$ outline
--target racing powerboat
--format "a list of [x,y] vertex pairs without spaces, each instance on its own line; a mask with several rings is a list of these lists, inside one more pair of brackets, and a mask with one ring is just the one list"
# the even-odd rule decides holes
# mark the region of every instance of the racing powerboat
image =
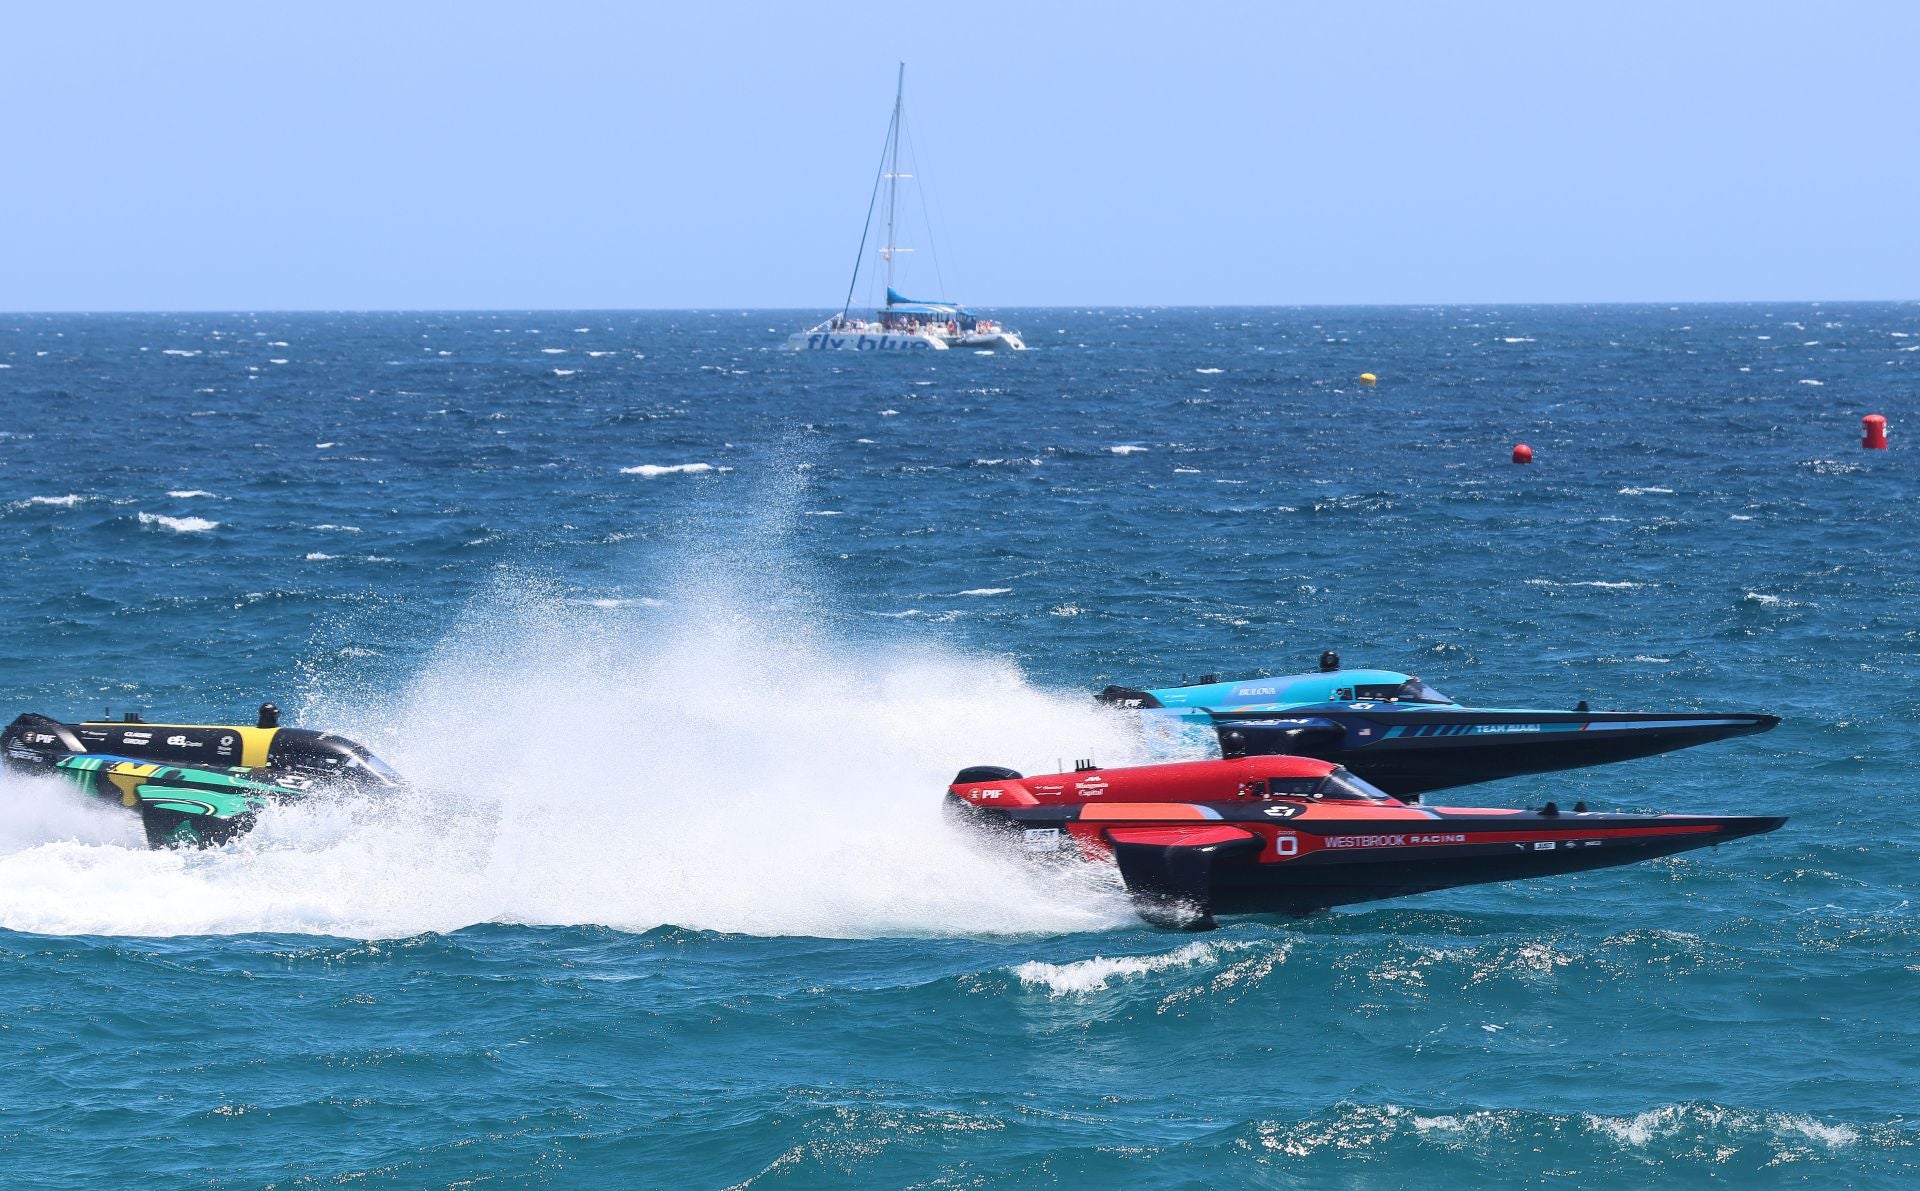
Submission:
[[1158,926],[1209,930],[1218,914],[1306,914],[1330,908],[1461,886],[1560,875],[1648,860],[1778,829],[1786,818],[1600,813],[1578,803],[1565,812],[1551,802],[1537,809],[1434,807],[1404,803],[1333,762],[1297,756],[1264,755],[1103,770],[1085,762],[1073,772],[1025,778],[1015,770],[983,765],[960,771],[944,798],[949,815],[991,837],[1037,855],[1114,862],[1140,916]]
[[213,846],[233,840],[253,827],[260,812],[275,803],[302,799],[315,789],[333,783],[374,790],[400,786],[400,776],[364,746],[327,732],[280,726],[277,707],[264,703],[253,726],[152,724],[131,715],[122,720],[66,723],[33,712],[19,716],[0,733],[0,761],[17,770],[52,774],[69,779],[88,793],[138,811],[150,846]]
[[1777,715],[1750,713],[1640,712],[1591,711],[1584,702],[1572,710],[1463,707],[1410,674],[1381,670],[1339,668],[1337,656],[1327,654],[1321,672],[1224,682],[1210,676],[1195,684],[1144,690],[1109,685],[1098,697],[1107,704],[1142,711],[1156,727],[1184,735],[1216,738],[1223,758],[1284,753],[1335,761],[1375,786],[1400,797],[1501,778],[1617,762],[1769,730],[1779,722]]

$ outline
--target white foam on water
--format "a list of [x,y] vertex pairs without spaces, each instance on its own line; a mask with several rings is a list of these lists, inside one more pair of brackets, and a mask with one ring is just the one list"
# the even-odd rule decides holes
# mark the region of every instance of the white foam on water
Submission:
[[326,531],[358,533],[363,531],[358,527],[347,525],[328,524],[324,523],[311,526],[310,528],[317,531]]
[[1721,1131],[1737,1139],[1742,1136],[1765,1135],[1777,1144],[1810,1141],[1832,1150],[1851,1146],[1861,1139],[1860,1129],[1846,1124],[1830,1124],[1804,1115],[1778,1111],[1764,1112],[1706,1104],[1678,1104],[1661,1106],[1629,1116],[1582,1114],[1586,1128],[1627,1147],[1644,1148],[1658,1140],[1694,1136],[1705,1130]]
[[1674,490],[1670,488],[1654,486],[1644,487],[1624,487],[1618,490],[1617,494],[1629,496],[1652,495],[1669,495],[1674,494]]
[[1089,959],[1060,964],[1032,961],[1018,965],[1012,972],[1023,985],[1046,988],[1051,998],[1106,990],[1114,980],[1217,962],[1224,947],[1215,944],[1198,942],[1185,945],[1173,951],[1154,955],[1111,957],[1096,956]]
[[308,561],[325,561],[335,559],[337,556],[320,552],[309,552],[303,557]]
[[1008,587],[984,587],[966,590],[956,593],[960,596],[992,596],[1011,593],[1013,589]]
[[103,800],[76,796],[76,789],[64,779],[0,770],[0,854],[11,854],[49,842],[86,846],[111,845],[123,848],[144,848],[145,842],[138,818]]
[[1216,375],[1220,374],[1224,371],[1219,368],[1195,368],[1196,373],[1204,375]]
[[1802,385],[1819,387],[1824,385],[1824,382],[1816,379],[1801,379],[1797,382]]
[[714,465],[706,463],[688,463],[686,464],[664,465],[645,464],[620,469],[621,474],[654,477],[675,474],[697,474],[715,471]]
[[575,375],[578,370],[560,369],[557,368],[552,370],[552,375],[559,377],[563,377]]
[[140,524],[159,528],[178,533],[200,533],[209,531],[218,527],[220,522],[198,517],[175,517],[139,512],[138,519]]
[[217,495],[209,491],[197,489],[188,489],[186,490],[169,490],[166,495],[178,499],[213,498]]
[[1148,447],[1137,445],[1124,444],[1108,447],[1109,452],[1118,455],[1127,455],[1147,451]]
[[31,496],[11,507],[43,506],[58,507],[76,507],[88,498],[75,494],[69,494],[60,496]]
[[1527,337],[1503,337],[1501,341],[1508,344],[1529,343],[1537,342],[1535,339]]
[[1136,922],[1109,869],[1076,863],[1044,867],[971,838],[944,821],[940,799],[960,766],[989,763],[1050,772],[1058,755],[1096,756],[1113,765],[1146,759],[1125,723],[1074,691],[1041,691],[1006,660],[958,653],[905,621],[882,642],[838,638],[817,606],[772,611],[761,573],[743,564],[735,593],[682,564],[663,569],[683,584],[667,608],[598,608],[537,584],[505,585],[461,620],[398,693],[321,685],[289,721],[324,726],[369,743],[411,779],[412,788],[380,799],[332,795],[269,810],[242,841],[212,851],[146,851],[130,815],[111,843],[98,827],[26,819],[11,796],[0,804],[0,927],[37,933],[160,936],[274,931],[385,939],[482,923],[597,924],[636,932],[665,924],[759,935],[847,936],[1060,933]]

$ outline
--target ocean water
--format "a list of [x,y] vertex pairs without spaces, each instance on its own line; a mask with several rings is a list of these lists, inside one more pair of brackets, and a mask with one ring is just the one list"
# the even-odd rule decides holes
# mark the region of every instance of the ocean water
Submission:
[[[242,844],[206,853],[148,852],[124,814],[19,774],[0,774],[0,1170],[6,1185],[757,1186],[1714,1184],[1908,1186],[1920,1175],[1920,828],[1919,304],[1023,311],[1030,353],[853,359],[772,351],[807,316],[780,312],[0,316],[0,710],[245,718],[261,700],[368,742],[415,781],[406,796],[277,809]],[[949,834],[937,799],[961,765],[1140,760],[1129,725],[1088,698],[1101,685],[1308,668],[1324,647],[1483,704],[1774,711],[1774,733],[1622,765],[1472,788],[1460,801],[1792,815],[1779,833],[1669,860],[1555,880],[1457,890],[1292,921],[1235,920],[1203,937],[1143,927],[1103,872],[1034,873]],[[1887,415],[1893,450],[1860,450],[1859,416]]]

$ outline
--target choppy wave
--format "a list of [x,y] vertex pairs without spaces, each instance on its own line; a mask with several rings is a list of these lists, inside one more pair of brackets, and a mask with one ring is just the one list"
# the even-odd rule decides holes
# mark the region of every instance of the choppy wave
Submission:
[[677,474],[701,474],[716,471],[714,465],[702,462],[666,465],[644,464],[620,469],[622,474],[650,477]]
[[210,531],[219,527],[220,522],[198,517],[177,517],[141,512],[137,515],[139,524],[182,534],[201,533]]

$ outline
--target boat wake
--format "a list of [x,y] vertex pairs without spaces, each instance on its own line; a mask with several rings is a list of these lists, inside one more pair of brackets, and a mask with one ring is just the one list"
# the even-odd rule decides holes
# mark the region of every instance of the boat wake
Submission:
[[414,785],[401,795],[332,797],[271,809],[243,841],[210,851],[145,851],[136,820],[43,779],[0,775],[0,927],[37,933],[159,936],[273,932],[388,938],[486,923],[597,925],[636,931],[663,925],[753,934],[847,937],[1062,932],[1132,924],[1132,914],[1109,874],[1091,865],[1044,872],[973,847],[940,820],[938,794],[961,765],[984,762],[1052,769],[1062,751],[1122,763],[1139,757],[1125,724],[1081,695],[1040,691],[1011,664],[912,639],[859,643],[838,638],[803,607],[785,613],[711,583],[663,604],[602,606],[524,583],[503,587],[468,613],[397,694],[319,686],[296,721],[338,729],[386,755]]

